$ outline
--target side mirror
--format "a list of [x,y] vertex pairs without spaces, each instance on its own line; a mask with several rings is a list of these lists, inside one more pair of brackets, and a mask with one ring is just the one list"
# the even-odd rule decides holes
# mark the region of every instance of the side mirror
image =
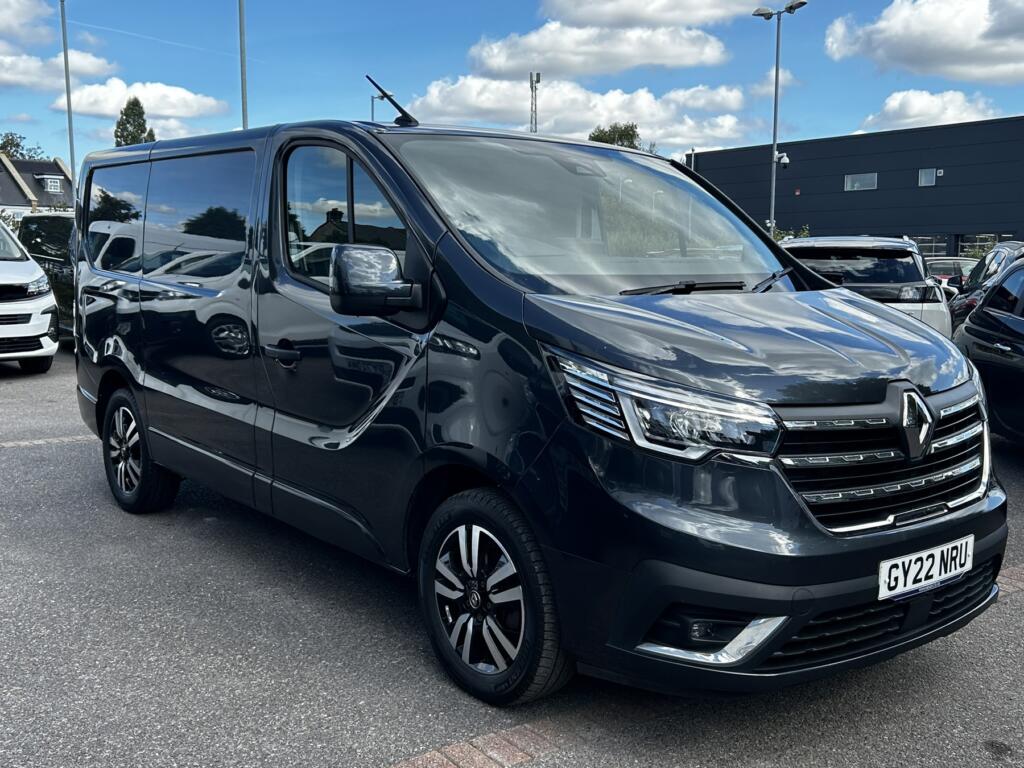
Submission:
[[951,276],[947,281],[947,287],[955,289],[958,293],[963,290],[964,281],[964,277],[961,273],[961,275]]
[[359,316],[385,316],[404,311],[421,309],[423,305],[423,286],[404,279],[397,255],[389,248],[377,246],[344,244],[334,246],[331,252],[329,284],[331,305],[334,311],[340,314]]

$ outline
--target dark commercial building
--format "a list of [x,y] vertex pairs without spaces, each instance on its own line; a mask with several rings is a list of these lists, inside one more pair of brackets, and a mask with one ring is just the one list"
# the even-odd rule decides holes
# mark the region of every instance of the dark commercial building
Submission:
[[[797,231],[807,227],[811,236],[866,234],[880,236],[909,236],[918,242],[924,255],[977,255],[997,240],[1024,239],[1024,116],[995,120],[781,143],[778,150],[787,154],[791,164],[778,170],[776,219],[779,229]],[[695,169],[726,193],[759,223],[768,220],[771,146],[762,146],[696,153]]]

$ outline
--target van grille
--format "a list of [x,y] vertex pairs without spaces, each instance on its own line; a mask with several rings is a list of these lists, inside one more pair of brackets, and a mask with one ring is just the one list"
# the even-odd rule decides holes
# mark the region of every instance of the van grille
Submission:
[[25,299],[28,295],[27,284],[0,284],[0,301]]
[[0,315],[0,325],[10,325],[25,324],[31,321],[31,314],[19,314],[15,315],[7,314],[5,315]]
[[929,445],[922,457],[914,460],[905,455],[898,416],[818,420],[811,419],[787,420],[779,455],[784,474],[817,520],[834,533],[845,534],[911,523],[947,512],[951,506],[966,502],[982,483],[987,469],[985,426],[981,405],[973,390],[951,404],[930,403],[936,422]]

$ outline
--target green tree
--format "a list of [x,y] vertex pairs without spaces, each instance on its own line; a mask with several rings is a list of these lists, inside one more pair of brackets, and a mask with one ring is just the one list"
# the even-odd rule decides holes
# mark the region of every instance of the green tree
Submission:
[[28,145],[25,137],[19,134],[12,132],[6,132],[0,135],[0,151],[12,159],[43,159],[44,155],[43,150],[37,145]]
[[183,233],[197,235],[234,240],[245,240],[245,220],[237,211],[229,210],[222,206],[213,206],[184,222]]
[[788,238],[802,238],[810,236],[810,230],[809,225],[804,224],[801,228],[791,230],[776,228],[775,239],[778,243]]
[[121,112],[114,129],[115,147],[133,145],[155,140],[155,137],[151,129],[147,127],[144,108],[138,97],[130,96]]
[[614,122],[606,127],[598,125],[587,138],[591,141],[600,142],[635,149],[643,149],[637,124],[633,122],[623,123]]

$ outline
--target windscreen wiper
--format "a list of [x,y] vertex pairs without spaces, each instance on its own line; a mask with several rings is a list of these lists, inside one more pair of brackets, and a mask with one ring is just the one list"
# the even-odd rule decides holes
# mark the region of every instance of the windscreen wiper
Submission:
[[667,294],[684,295],[697,291],[720,290],[742,290],[746,284],[742,281],[716,281],[702,282],[687,280],[672,284],[633,289],[621,291],[619,295],[627,296],[632,295],[650,295]]
[[793,271],[793,267],[787,267],[773,273],[768,277],[755,285],[750,291],[754,293],[764,292],[773,285],[785,277]]

